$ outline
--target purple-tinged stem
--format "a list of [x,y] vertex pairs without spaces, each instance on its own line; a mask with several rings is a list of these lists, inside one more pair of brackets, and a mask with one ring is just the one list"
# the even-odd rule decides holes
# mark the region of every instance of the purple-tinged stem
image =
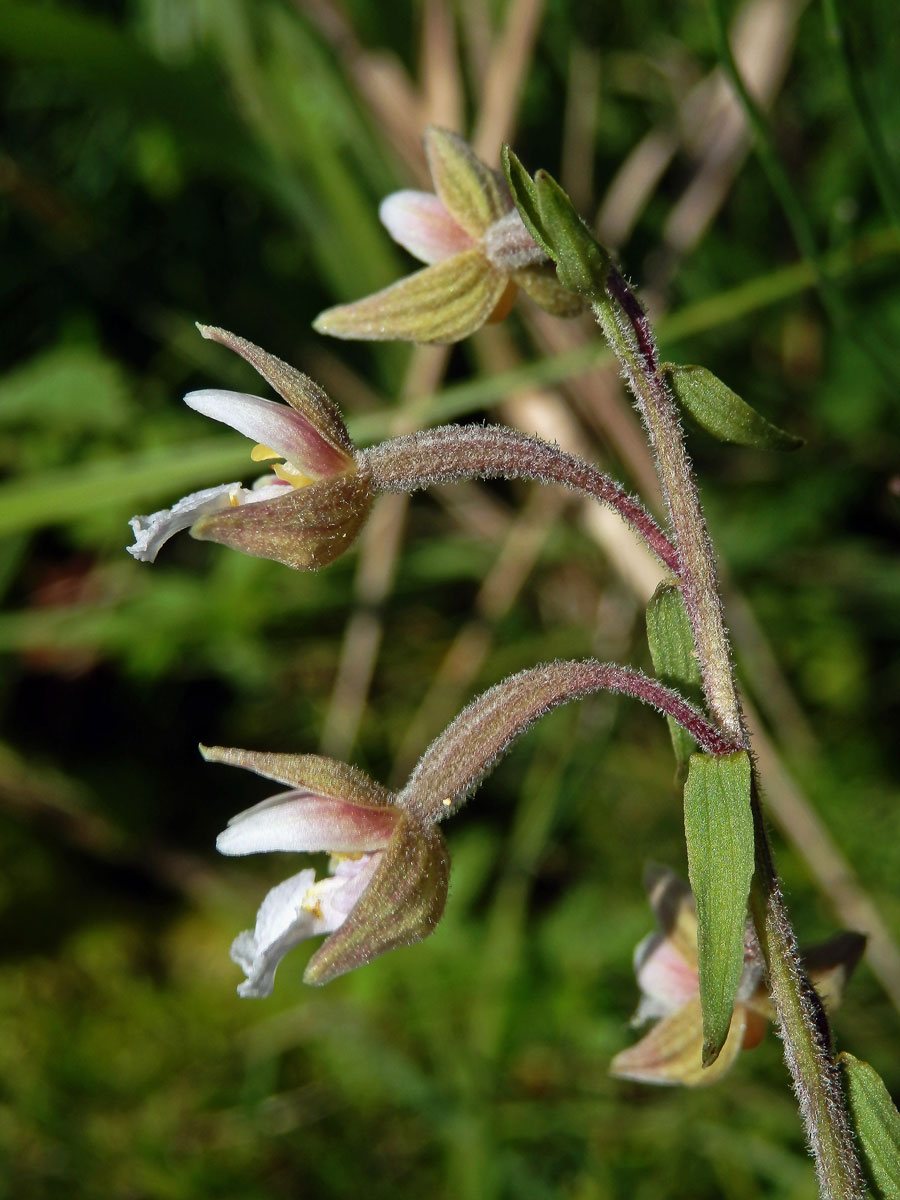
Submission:
[[454,813],[507,749],[541,717],[565,703],[601,690],[629,695],[652,706],[681,724],[707,754],[728,754],[739,748],[676,691],[632,668],[589,660],[548,663],[509,677],[472,701],[426,750],[397,801],[424,819],[439,820]]
[[639,302],[619,272],[613,267],[606,280],[607,293],[592,300],[593,313],[621,364],[650,437],[680,563],[682,592],[696,645],[706,699],[715,722],[744,749],[749,745],[735,681],[732,657],[725,627],[713,549],[681,430],[678,411],[661,371],[650,324]]
[[358,453],[358,462],[372,473],[373,485],[379,490],[409,492],[432,485],[487,478],[526,479],[546,483],[556,483],[591,497],[615,510],[640,536],[659,560],[677,577],[680,573],[678,552],[642,504],[607,475],[590,464],[552,444],[505,427],[469,425],[440,427],[393,439]]
[[[649,433],[681,563],[681,586],[697,649],[706,698],[715,724],[743,748],[749,748],[722,611],[714,554],[681,431],[677,410],[661,370],[650,325],[639,302],[615,267],[606,279],[606,294],[593,298],[593,311],[622,366]],[[755,828],[756,868],[750,891],[750,911],[758,935],[784,1043],[784,1049],[816,1167],[823,1200],[860,1200],[865,1191],[828,1035],[827,1017],[804,976],[795,939],[783,902],[773,864],[754,772],[751,802]]]

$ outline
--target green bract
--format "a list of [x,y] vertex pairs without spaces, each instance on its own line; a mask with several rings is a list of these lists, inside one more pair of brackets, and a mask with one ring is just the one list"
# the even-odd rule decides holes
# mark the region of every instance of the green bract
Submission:
[[754,838],[751,805],[751,764],[746,750],[723,756],[691,755],[684,795],[685,825],[690,883],[696,901],[698,922],[698,966],[704,1030],[703,1062],[706,1066],[715,1061],[727,1038],[744,961],[745,931],[749,890],[754,867]]
[[868,1173],[877,1196],[887,1200],[896,1200],[900,1195],[900,1116],[881,1077],[869,1064],[844,1051],[838,1060],[842,1066],[854,1125]]
[[779,428],[764,418],[705,367],[693,365],[684,366],[665,364],[664,369],[677,399],[683,408],[701,428],[721,441],[759,449],[794,450],[804,444],[802,439]]
[[589,298],[603,292],[611,264],[608,252],[598,243],[572,205],[567,194],[547,172],[540,170],[532,179],[508,145],[503,151],[502,159],[510,189],[524,223],[537,243],[556,264],[559,281],[567,290]]
[[[662,583],[656,590],[647,608],[646,615],[648,641],[655,671],[662,682],[674,687],[687,698],[697,703],[702,700],[702,682],[693,637],[680,588],[674,584]],[[671,718],[667,718],[680,777],[686,774],[689,757],[697,750],[696,744],[688,732]]]

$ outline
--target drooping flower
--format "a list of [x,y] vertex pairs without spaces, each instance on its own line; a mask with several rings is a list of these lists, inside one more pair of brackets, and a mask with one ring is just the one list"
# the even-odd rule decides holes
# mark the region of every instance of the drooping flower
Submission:
[[367,516],[374,495],[368,473],[359,469],[354,448],[339,412],[324,391],[307,376],[244,339],[218,328],[198,326],[203,336],[229,347],[251,364],[288,405],[251,395],[221,390],[205,390],[188,393],[183,399],[192,409],[228,425],[257,443],[250,456],[255,463],[277,460],[269,473],[248,489],[236,482],[205,489],[183,498],[171,508],[130,520],[135,539],[128,551],[139,561],[154,561],[162,545],[176,533],[188,527],[194,538],[218,542],[257,557],[270,558],[301,570],[329,564],[349,547]]
[[287,952],[306,939],[321,934],[330,935],[307,964],[304,981],[322,985],[396,947],[414,943],[431,934],[444,909],[450,864],[444,842],[434,823],[398,806],[394,795],[351,766],[314,755],[267,754],[235,749],[200,747],[206,760],[240,766],[291,788],[236,816],[217,840],[217,849],[230,856],[272,851],[330,853],[329,874],[317,881],[314,868],[306,868],[269,891],[260,908],[254,930],[242,932],[232,944],[231,957],[248,975],[238,992],[247,998],[270,995],[277,966]]
[[[730,1069],[741,1049],[753,1049],[763,1038],[768,1022],[774,1019],[774,1010],[765,984],[763,963],[752,938],[748,938],[744,969],[728,1037],[717,1059],[705,1069],[702,1065],[703,1033],[698,971],[697,920],[693,897],[689,886],[666,868],[650,867],[645,882],[660,929],[643,940],[636,949],[634,965],[642,995],[632,1023],[639,1026],[650,1020],[658,1021],[640,1041],[615,1056],[610,1067],[611,1075],[647,1083],[703,1086],[716,1082]],[[804,966],[826,1009],[838,1005],[846,982],[864,950],[865,938],[857,933],[847,932],[804,953]]]
[[396,340],[446,344],[464,339],[487,322],[505,318],[520,286],[543,308],[559,316],[571,316],[581,311],[582,301],[558,285],[555,268],[534,241],[519,216],[502,176],[481,162],[460,135],[430,126],[423,137],[435,194],[406,190],[388,196],[380,205],[379,216],[393,238],[427,267],[385,289],[359,301],[325,310],[313,323],[317,331],[345,339]]
[[355,768],[314,755],[269,754],[236,749],[201,748],[206,760],[244,767],[290,787],[235,818],[217,841],[220,852],[238,855],[270,851],[331,852],[330,873],[319,881],[309,867],[277,886],[262,903],[254,929],[241,934],[232,946],[232,956],[248,974],[241,995],[268,995],[278,962],[294,945],[318,933],[330,935],[309,962],[304,978],[308,983],[324,983],[397,946],[421,940],[432,932],[444,909],[449,871],[447,852],[437,826],[456,813],[506,751],[540,718],[560,705],[602,689],[630,694],[685,722],[700,743],[713,750],[720,735],[678,695],[635,670],[591,661],[547,663],[508,678],[474,699],[427,748],[401,791],[392,794]]

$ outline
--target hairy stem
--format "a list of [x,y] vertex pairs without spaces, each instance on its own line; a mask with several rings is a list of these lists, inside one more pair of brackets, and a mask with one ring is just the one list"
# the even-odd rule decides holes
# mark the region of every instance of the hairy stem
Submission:
[[863,1200],[866,1192],[831,1044],[829,1026],[821,1001],[803,970],[797,944],[778,883],[763,822],[761,803],[754,771],[752,797],[757,851],[755,875],[750,890],[750,910],[768,971],[769,983],[778,1018],[784,1051],[811,1151],[814,1156],[821,1195],[826,1200]]
[[[592,297],[594,314],[621,364],[649,433],[679,555],[683,596],[697,649],[706,700],[715,722],[745,749],[750,746],[738,695],[717,580],[714,553],[684,443],[677,411],[661,372],[651,328],[641,306],[618,271],[612,267],[606,282],[606,294]],[[788,1064],[810,1147],[815,1159],[821,1194],[825,1200],[861,1200],[865,1193],[829,1035],[827,1019],[819,999],[802,970],[796,941],[780,892],[763,818],[761,801],[754,774],[751,797],[755,831],[756,869],[750,895],[750,909],[764,958]]]
[[719,592],[714,554],[682,434],[677,409],[661,372],[651,327],[640,305],[616,267],[611,269],[606,284],[608,295],[595,296],[592,306],[596,319],[619,360],[649,435],[679,557],[683,596],[699,656],[699,664],[706,698],[713,718],[728,736],[745,748],[748,744],[738,696]]
[[510,746],[540,718],[561,705],[601,690],[629,695],[651,705],[683,726],[707,754],[727,754],[737,748],[680,694],[632,668],[592,660],[555,662],[535,667],[508,678],[473,700],[428,748],[413,771],[397,802],[425,818],[438,821],[453,815]]
[[676,577],[680,575],[679,557],[675,547],[642,504],[598,468],[550,443],[504,427],[471,425],[467,426],[445,426],[393,439],[359,453],[358,460],[372,473],[373,483],[378,490],[409,492],[439,483],[488,478],[527,479],[545,483],[556,483],[582,493],[614,509]]

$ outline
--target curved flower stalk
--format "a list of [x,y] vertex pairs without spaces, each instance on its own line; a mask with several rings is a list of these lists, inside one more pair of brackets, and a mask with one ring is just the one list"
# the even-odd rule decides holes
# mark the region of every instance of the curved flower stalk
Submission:
[[[755,937],[749,927],[745,943],[744,967],[728,1036],[716,1060],[706,1068],[701,1064],[704,1039],[698,972],[698,925],[694,899],[686,882],[664,867],[650,867],[644,881],[660,929],[640,942],[635,952],[634,965],[642,997],[631,1024],[639,1026],[650,1020],[658,1021],[640,1041],[618,1054],[610,1064],[611,1075],[646,1083],[704,1086],[717,1082],[732,1067],[741,1049],[752,1049],[760,1043],[775,1012],[764,980],[764,966]],[[803,954],[807,974],[827,1010],[839,1005],[846,982],[862,954],[866,939],[859,934],[847,932]]]
[[137,560],[153,562],[162,546],[177,532],[189,528],[193,538],[218,542],[257,557],[269,558],[298,569],[313,569],[330,563],[350,546],[367,516],[374,494],[368,475],[359,469],[351,440],[339,412],[324,391],[307,376],[244,339],[221,329],[200,325],[201,335],[229,347],[251,364],[288,405],[251,395],[221,390],[205,390],[188,393],[184,402],[196,411],[228,425],[257,443],[250,456],[255,463],[277,460],[269,473],[248,489],[235,481],[193,493],[169,509],[131,519],[135,540],[129,551]]
[[503,319],[510,311],[520,287],[543,308],[559,316],[571,316],[583,310],[582,300],[560,286],[553,265],[529,234],[512,201],[504,178],[480,161],[460,135],[431,126],[426,130],[423,141],[435,192],[400,191],[385,198],[378,213],[392,238],[428,266],[370,297],[323,311],[314,321],[316,331],[345,339],[378,340],[406,340],[424,343],[450,343],[462,340],[488,322]]
[[394,948],[424,939],[432,932],[442,914],[447,894],[449,858],[437,825],[456,811],[514,742],[541,716],[563,703],[601,689],[633,695],[686,725],[697,742],[713,751],[727,749],[703,716],[673,691],[632,669],[590,661],[550,663],[510,677],[473,701],[427,749],[401,792],[394,794],[351,766],[318,756],[265,753],[218,747],[201,747],[205,760],[243,767],[291,788],[236,816],[216,842],[221,853],[232,855],[277,851],[330,854],[329,874],[317,882],[313,868],[300,871],[269,892],[260,908],[254,930],[242,932],[232,945],[232,958],[248,975],[238,993],[254,997],[270,995],[277,966],[288,951],[311,936],[329,935],[307,966],[303,979],[310,984],[324,984]]

